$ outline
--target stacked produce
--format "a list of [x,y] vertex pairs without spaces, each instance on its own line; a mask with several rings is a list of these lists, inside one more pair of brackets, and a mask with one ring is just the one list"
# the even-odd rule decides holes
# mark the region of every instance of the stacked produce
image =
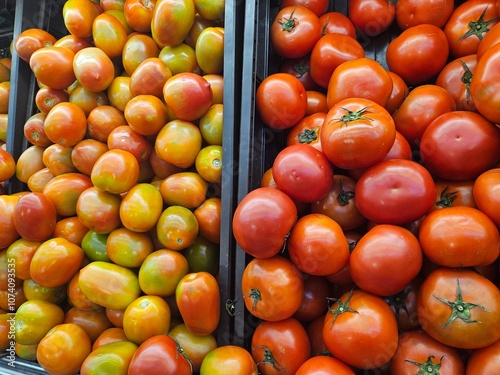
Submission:
[[[268,71],[256,86],[255,104],[268,144],[281,145],[256,185],[242,197],[233,217],[233,232],[239,246],[249,260],[241,277],[241,298],[248,326],[255,328],[248,336],[249,349],[262,374],[484,374],[500,372],[500,293],[499,289],[500,209],[500,32],[500,2],[491,0],[449,1],[420,1],[350,0],[347,15],[332,10],[332,2],[292,0],[271,4],[269,50],[262,53]],[[392,33],[383,52],[372,58],[370,40]]]

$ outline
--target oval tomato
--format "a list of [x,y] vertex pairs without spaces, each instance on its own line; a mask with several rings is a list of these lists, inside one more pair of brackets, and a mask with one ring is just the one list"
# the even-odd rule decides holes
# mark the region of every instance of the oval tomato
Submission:
[[30,67],[38,81],[54,89],[65,89],[75,82],[76,76],[73,67],[75,57],[75,53],[71,50],[67,48],[51,46],[37,49],[31,56],[29,62]]
[[87,2],[89,1],[75,0],[70,0],[65,2],[62,11],[63,21],[66,28],[72,35],[83,38],[91,37],[92,33],[92,26],[93,20],[104,10],[97,4]]
[[196,12],[195,5],[193,0],[157,0],[153,11],[151,23],[151,36],[160,48],[167,46],[175,46],[183,42],[187,36],[194,22]]
[[81,86],[93,92],[100,92],[104,91],[109,87],[115,76],[115,69],[112,60],[106,55],[104,51],[96,47],[87,47],[77,52],[74,57],[73,62],[73,68],[76,78]]
[[92,169],[90,177],[94,186],[102,190],[115,194],[120,194],[126,192],[132,188],[137,182],[139,174],[139,164],[136,157],[128,151],[117,149],[107,151],[98,158]]
[[171,121],[164,125],[158,133],[155,140],[155,150],[157,155],[161,160],[179,168],[186,169],[194,165],[196,160],[197,155],[201,149],[202,145],[202,138],[200,130],[194,123],[177,119]]
[[136,33],[129,36],[123,50],[122,57],[122,61],[123,67],[127,75],[131,76],[134,71],[141,62],[151,57],[158,57],[160,50],[154,39],[148,34]]
[[137,345],[129,341],[119,341],[117,342],[112,342],[95,349],[88,355],[82,364],[80,370],[80,375],[90,375],[97,374],[101,372],[109,371],[118,374],[127,372],[131,360],[138,347]]
[[473,196],[478,208],[490,218],[494,222],[497,227],[500,227],[500,202],[498,199],[499,196],[497,191],[500,186],[499,184],[500,180],[500,169],[495,168],[486,171],[476,178],[473,185]]
[[51,200],[41,193],[30,192],[20,197],[16,205],[14,213],[14,224],[16,229],[20,236],[29,241],[44,241],[49,239],[54,229],[57,219],[57,213],[54,205]]
[[35,101],[37,107],[42,114],[47,114],[53,106],[61,102],[68,101],[69,99],[69,95],[66,90],[60,89],[53,89],[47,86],[43,86],[36,92]]
[[239,346],[231,345],[224,345],[216,348],[209,352],[203,360],[200,369],[200,375],[222,375],[226,374],[239,375],[258,375],[258,371],[257,366],[251,354],[245,349]]
[[44,132],[48,139],[55,143],[70,147],[75,145],[83,139],[86,133],[87,127],[86,115],[82,109],[75,104],[68,102],[61,102],[52,108],[47,115],[44,121]]
[[95,18],[92,25],[92,38],[94,45],[103,51],[109,57],[113,59],[121,56],[128,36],[125,28],[118,19],[111,14],[107,13],[102,13]]
[[198,36],[195,47],[195,52],[196,60],[200,69],[202,70],[203,74],[222,74],[224,62],[224,27],[205,27]]
[[119,213],[121,201],[120,196],[109,192],[100,190],[96,187],[89,187],[78,197],[76,205],[76,214],[81,223],[83,223],[87,228],[92,230],[99,234],[106,234],[119,227],[121,224]]
[[53,35],[46,31],[42,29],[38,28],[29,28],[22,31],[16,38],[13,46],[16,52],[22,60],[28,63],[32,54],[38,49],[43,47],[50,46],[55,44],[57,40]]
[[152,184],[141,183],[132,187],[125,195],[121,201],[120,206],[120,218],[123,225],[129,229],[138,232],[146,232],[154,227],[163,209],[163,201],[160,193]]
[[192,244],[197,238],[199,230],[199,225],[193,212],[189,209],[185,207],[177,205],[167,207],[162,213],[161,213],[156,225],[156,234],[159,241],[165,248],[175,250],[181,250],[186,248]]
[[76,324],[83,328],[87,334],[90,340],[92,344],[104,331],[112,326],[111,323],[107,317],[104,309],[96,310],[81,310],[75,307],[71,307],[65,314],[64,323],[71,323]]
[[64,318],[64,312],[61,307],[53,303],[37,299],[31,300],[25,302],[17,309],[13,328],[16,337],[16,341],[23,345],[33,345],[38,344],[53,327],[63,322]]

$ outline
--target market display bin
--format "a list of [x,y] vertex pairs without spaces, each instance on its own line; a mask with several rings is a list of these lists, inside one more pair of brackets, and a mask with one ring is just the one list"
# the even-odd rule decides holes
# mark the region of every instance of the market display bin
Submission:
[[[224,137],[222,146],[223,152],[222,182],[220,188],[221,206],[221,226],[218,280],[221,298],[221,313],[219,326],[215,334],[219,346],[234,343],[234,318],[225,310],[226,300],[234,298],[235,256],[235,243],[230,225],[236,202],[236,190],[238,157],[239,129],[241,97],[241,82],[243,51],[243,32],[245,4],[242,0],[226,0],[225,5],[224,36],[224,86],[223,131]],[[0,53],[8,53],[11,43],[19,33],[28,28],[39,28],[49,31],[57,38],[67,34],[62,17],[62,10],[65,0],[20,0],[7,2],[11,5],[12,20],[7,19],[9,14],[0,8]],[[23,61],[14,53],[12,57],[11,83],[7,148],[16,160],[29,145],[23,133],[23,126],[27,119],[38,111],[35,104],[37,82],[27,63]],[[2,352],[0,356],[0,374],[47,374],[36,362],[31,362],[16,358],[15,367],[11,367],[12,361],[8,356],[10,352]],[[5,194],[11,194],[27,190],[27,186],[14,177],[5,182]],[[10,28],[1,29],[3,24],[10,22]]]

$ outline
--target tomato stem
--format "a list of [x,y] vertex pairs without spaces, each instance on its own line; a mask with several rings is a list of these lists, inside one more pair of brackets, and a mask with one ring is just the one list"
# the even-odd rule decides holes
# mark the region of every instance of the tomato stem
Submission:
[[441,363],[444,356],[440,358],[438,363],[434,363],[432,360],[436,357],[432,355],[430,355],[424,363],[420,363],[416,361],[405,359],[405,362],[408,362],[413,364],[419,367],[420,369],[418,373],[415,375],[439,375],[440,373]]
[[470,87],[473,75],[468,66],[461,60],[459,60],[464,70],[464,72],[461,78],[461,80],[464,84],[466,88],[466,100],[469,101],[470,97]]
[[302,131],[298,133],[298,139],[300,144],[306,143],[308,144],[318,139],[318,131],[319,127],[314,128],[316,129],[305,129]]
[[258,348],[264,350],[264,357],[262,361],[258,363],[257,364],[257,365],[262,364],[268,364],[272,366],[272,368],[279,372],[286,372],[286,368],[281,365],[274,357],[272,353],[269,348],[265,347],[266,346],[257,345],[252,348],[252,349],[256,349]]
[[339,118],[332,119],[332,121],[341,121],[344,125],[348,126],[348,122],[355,121],[363,119],[371,121],[373,121],[373,119],[365,115],[365,114],[370,112],[369,109],[372,106],[366,106],[357,111],[352,111],[346,108],[342,107],[340,107],[348,113]]
[[295,6],[291,13],[289,19],[284,16],[279,20],[276,21],[282,26],[282,30],[289,32],[293,30],[297,24],[297,19],[293,17],[296,8]]
[[304,62],[299,62],[293,66],[292,70],[298,74],[298,77],[296,78],[302,78],[305,73],[309,72],[309,67],[306,61],[302,61]]
[[484,17],[488,7],[487,5],[477,21],[470,21],[468,25],[469,25],[469,30],[461,36],[459,37],[457,41],[465,39],[474,35],[480,40],[484,39],[483,38],[483,34],[487,33],[490,30],[488,26],[492,23],[498,20],[499,17],[495,17],[489,20],[484,21]]
[[333,314],[333,316],[331,322],[330,329],[332,328],[335,322],[339,315],[340,315],[347,312],[359,313],[358,311],[350,307],[349,304],[352,297],[353,292],[352,288],[345,302],[342,302],[339,298],[338,300],[330,298],[326,298],[330,301],[336,300],[337,305],[337,309],[332,309],[330,306],[327,313]]
[[443,208],[446,207],[451,207],[453,202],[456,198],[458,193],[458,191],[448,192],[449,186],[446,186],[442,191],[440,195],[440,199],[434,203],[438,206]]
[[396,320],[399,324],[399,320],[400,312],[402,310],[409,316],[409,312],[406,303],[407,296],[408,296],[411,290],[410,288],[406,288],[401,291],[393,295],[384,298],[384,299],[388,304],[390,306],[394,308],[394,309]]
[[262,300],[262,298],[260,290],[256,288],[252,288],[248,296],[250,298],[253,300],[252,307],[252,311],[253,311],[257,303],[258,302]]
[[343,187],[342,179],[339,179],[339,193],[336,198],[338,202],[341,206],[345,206],[349,204],[349,201],[355,197],[355,192],[353,191],[345,191]]

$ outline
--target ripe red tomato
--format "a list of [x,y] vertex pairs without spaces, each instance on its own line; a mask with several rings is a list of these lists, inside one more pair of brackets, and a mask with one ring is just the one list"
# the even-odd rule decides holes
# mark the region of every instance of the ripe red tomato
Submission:
[[347,365],[341,361],[335,358],[324,355],[320,355],[312,357],[304,363],[297,371],[294,375],[325,375],[329,374],[344,375],[355,375],[354,371]]
[[318,89],[318,84],[312,79],[310,71],[311,55],[307,55],[300,58],[294,59],[284,59],[280,65],[278,71],[282,73],[286,73],[290,74],[294,76],[300,80],[304,86],[305,90],[314,90]]
[[403,31],[413,26],[424,24],[431,24],[441,28],[444,26],[452,13],[454,9],[454,0],[402,0],[397,2],[396,7],[396,22]]
[[497,192],[500,186],[500,168],[495,168],[486,171],[476,178],[473,185],[473,196],[478,208],[490,218],[494,222],[497,227],[500,227],[500,205],[499,196]]
[[399,107],[403,102],[409,93],[409,89],[407,85],[401,77],[392,71],[388,71],[389,74],[392,80],[393,85],[391,94],[385,106],[385,107],[390,114],[393,114]]
[[270,26],[270,41],[276,53],[281,56],[287,58],[297,58],[302,57],[310,53],[315,44],[321,36],[321,30],[318,15],[311,10],[301,5],[294,5],[281,8]]
[[[277,321],[289,318],[300,308],[304,294],[304,281],[301,273],[295,265],[289,260],[279,255],[268,258],[253,258],[246,266],[242,276],[241,287],[242,294],[246,308],[252,315],[258,318],[269,321]],[[276,274],[282,275],[277,279]]]
[[285,73],[276,73],[270,75],[263,80],[257,89],[256,94],[256,107],[262,121],[267,125],[273,128],[280,129],[284,129],[292,127],[302,119],[306,113],[307,107],[307,101],[306,90],[300,80],[292,75]]
[[495,7],[495,0],[469,0],[457,6],[452,13],[443,29],[449,42],[450,52],[454,57],[460,57],[476,53],[479,45],[485,34],[498,22],[497,13]]
[[[397,225],[408,224],[426,214],[434,203],[436,189],[432,177],[426,169],[414,161],[401,159],[394,159],[380,162],[367,170],[358,180],[356,188],[356,203],[360,212],[368,219],[376,223],[397,224]],[[418,206],[414,202],[419,202]]]
[[309,9],[315,13],[318,17],[322,15],[327,11],[329,4],[329,0],[282,0],[280,3],[280,9],[286,7],[300,5],[305,7]]
[[436,201],[430,211],[431,212],[442,208],[454,206],[467,206],[476,208],[476,206],[473,194],[473,188],[474,180],[460,181],[451,181],[440,179],[435,179],[436,189]]
[[[483,56],[485,52],[491,48],[491,47],[500,42],[500,26],[498,23],[490,29],[484,36],[479,45],[476,53],[477,57],[477,61],[478,60]],[[497,3],[498,5],[498,0]]]
[[330,33],[336,33],[351,36],[352,38],[356,38],[356,31],[355,27],[352,22],[346,14],[336,11],[332,11],[322,14],[319,19],[323,36]]
[[326,277],[304,275],[304,297],[300,307],[292,317],[305,324],[314,320],[323,315],[326,311],[327,306],[326,306],[325,302],[330,295],[331,291],[331,285]]
[[368,1],[364,0],[350,0],[348,7],[348,15],[356,29],[369,38],[377,36],[389,28],[392,24],[395,18],[396,10],[396,6],[392,1],[378,0],[372,0]]
[[309,116],[314,115],[312,114],[322,113],[326,114],[328,111],[327,101],[327,97],[325,93],[318,91],[306,91],[307,102],[307,106],[306,115]]
[[352,97],[341,101],[331,107],[325,119],[321,132],[321,141],[322,149],[327,158],[336,166],[345,169],[363,168],[373,165],[385,157],[394,143],[396,131],[393,119],[384,107],[371,100]]
[[[343,295],[330,307],[324,319],[323,332],[323,339],[327,348],[334,357],[351,366],[361,369],[370,369],[382,366],[389,362],[396,351],[398,340],[398,331],[396,319],[390,308],[382,298],[360,290],[352,290]],[[344,339],[347,333],[349,340]]]
[[442,343],[456,348],[475,349],[491,345],[500,338],[500,332],[497,328],[500,323],[500,290],[490,281],[473,270],[441,267],[431,272],[423,282],[419,291],[417,299],[417,312],[419,321],[424,331],[436,340]]
[[306,116],[290,129],[287,136],[287,146],[295,144],[308,144],[312,146],[321,151],[320,132],[325,119],[326,115],[325,113],[314,113],[314,114]]
[[99,234],[107,234],[121,225],[120,214],[119,215],[121,199],[119,195],[98,189],[97,187],[92,186],[83,191],[79,196],[76,203],[76,214],[81,223],[83,223],[87,228],[92,230]]
[[437,341],[422,331],[412,331],[403,333],[399,336],[398,347],[396,352],[390,362],[391,373],[398,374],[411,374],[417,371],[425,371],[429,373],[436,371],[440,373],[459,374],[463,374],[465,369],[464,364],[457,349],[441,343]]
[[[442,114],[431,122],[422,135],[420,146],[420,155],[426,168],[433,176],[450,180],[464,180],[473,179],[495,165],[500,158],[500,129],[478,113],[466,111],[455,111]],[[470,158],[471,152],[475,154],[474,158]]]
[[309,203],[319,200],[326,196],[330,190],[333,180],[333,169],[330,163],[324,154],[312,146],[307,144],[299,144],[289,146],[280,151],[273,162],[272,171],[273,177],[279,189],[292,198],[302,202]]
[[[297,216],[297,209],[293,201],[288,195],[277,189],[269,187],[261,187],[250,192],[241,200],[236,209],[233,217],[232,226],[234,236],[238,244],[244,251],[253,256],[258,257],[271,257],[277,254],[284,248],[285,240],[296,220]],[[273,225],[268,225],[272,221]]]
[[257,365],[259,370],[263,375],[267,375],[284,373],[295,374],[297,370],[305,361],[311,357],[311,350],[309,338],[303,325],[297,320],[293,318],[289,318],[277,322],[271,321],[263,321],[257,326],[252,335],[251,346],[251,353]]
[[449,54],[449,47],[447,38],[441,28],[431,24],[420,24],[405,30],[389,43],[386,52],[386,58],[389,69],[397,74],[409,85],[418,85],[423,83],[436,76],[447,63]]
[[47,241],[52,234],[57,220],[57,213],[54,205],[50,199],[42,193],[29,192],[18,199],[14,212],[14,223],[16,230],[23,239],[31,241]]

